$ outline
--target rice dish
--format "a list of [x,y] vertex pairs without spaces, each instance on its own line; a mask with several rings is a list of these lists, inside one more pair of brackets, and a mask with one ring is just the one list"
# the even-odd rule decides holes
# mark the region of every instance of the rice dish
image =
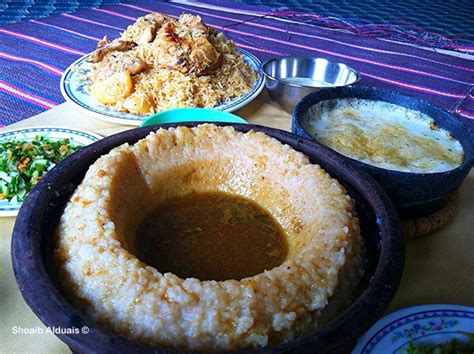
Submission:
[[92,69],[88,75],[85,84],[88,91],[99,103],[109,106],[113,110],[143,115],[147,115],[167,109],[185,107],[212,107],[226,101],[243,95],[251,90],[257,78],[257,74],[248,64],[244,63],[243,57],[233,43],[214,29],[205,25],[199,16],[184,14],[177,19],[158,13],[152,13],[138,19],[136,23],[129,26],[119,38],[110,41],[105,37],[99,43],[97,50],[91,55]]
[[[317,165],[310,163],[306,156],[264,134],[251,131],[244,134],[231,128],[207,124],[192,128],[181,127],[158,130],[133,145],[123,144],[98,159],[90,168],[68,203],[57,227],[55,254],[61,288],[67,298],[89,318],[126,337],[159,346],[187,350],[232,350],[273,345],[303,335],[332,318],[350,303],[364,273],[365,249],[353,203],[341,185]],[[220,191],[249,198],[268,211],[285,231],[289,246],[288,256],[280,265],[256,275],[239,280],[204,281],[194,278],[183,279],[171,273],[164,273],[140,261],[135,255],[136,228],[151,207],[177,196],[210,191]],[[311,189],[310,194],[300,192]]]

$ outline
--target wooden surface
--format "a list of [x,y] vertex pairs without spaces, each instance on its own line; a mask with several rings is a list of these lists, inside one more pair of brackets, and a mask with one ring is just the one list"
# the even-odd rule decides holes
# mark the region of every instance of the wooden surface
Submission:
[[[452,222],[429,237],[424,237],[407,241],[405,270],[400,287],[390,307],[388,312],[410,306],[433,303],[448,303],[474,306],[474,280],[472,273],[474,266],[474,185],[474,172],[471,172],[460,189],[458,210]],[[67,347],[51,333],[37,333],[47,329],[35,316],[23,300],[15,282],[11,264],[10,249],[11,234],[15,218],[0,218],[0,319],[0,353],[24,352],[45,353],[56,353],[69,352]],[[87,129],[103,135],[108,135],[134,127],[120,126],[96,120],[77,112],[66,103],[54,109],[7,127],[9,129],[44,125]],[[265,91],[253,102],[235,113],[251,123],[289,130],[291,125],[290,116],[268,102]],[[32,329],[34,334],[19,334],[19,329]]]

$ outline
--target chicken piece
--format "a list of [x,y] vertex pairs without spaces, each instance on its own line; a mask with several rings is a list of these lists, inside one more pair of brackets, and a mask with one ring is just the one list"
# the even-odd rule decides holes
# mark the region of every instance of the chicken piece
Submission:
[[146,62],[137,57],[132,54],[128,53],[119,54],[121,55],[117,55],[110,58],[110,63],[119,70],[115,71],[128,71],[131,75],[135,75],[139,73],[147,68]]
[[155,12],[139,18],[135,23],[129,26],[124,32],[121,37],[124,41],[125,40],[131,41],[139,45],[143,44],[150,43],[155,39],[157,32],[165,22],[170,19],[169,17],[160,13]]
[[176,25],[175,21],[170,21],[165,24],[162,27],[159,31],[157,37],[153,43],[152,53],[155,59],[155,64],[166,66],[177,70],[184,73],[188,71],[187,63],[185,59],[190,53],[191,49],[188,42],[178,36],[175,29]]
[[189,72],[195,72],[197,76],[207,75],[211,72],[218,68],[222,63],[222,56],[210,42],[204,37],[200,37],[193,43],[191,53],[189,58],[190,68]]
[[207,36],[208,34],[208,29],[204,24],[200,16],[194,16],[190,14],[183,14],[179,17],[178,22],[180,23],[184,26],[190,29],[192,37]]
[[91,81],[103,80],[110,76],[123,71],[127,71],[131,75],[135,75],[141,72],[147,68],[146,62],[137,57],[130,53],[124,52],[126,53],[114,53],[107,56],[101,64],[100,70],[96,70],[92,73],[96,75],[91,77]]
[[104,80],[93,83],[89,88],[91,95],[101,103],[107,105],[112,105],[118,102],[119,100],[129,96],[133,89],[133,86],[130,75],[127,71],[122,71],[124,72],[117,73],[109,77]]
[[[117,51],[127,51],[134,47],[135,45],[132,41],[127,41],[115,40],[107,44],[107,40],[105,37],[104,40],[101,40],[98,47],[91,57],[91,62],[101,62],[107,54]],[[104,43],[101,47],[102,43]]]
[[161,27],[153,44],[152,53],[155,59],[155,65],[161,65],[169,67],[184,73],[192,73],[198,76],[207,75],[221,65],[222,61],[222,56],[210,42],[207,38],[208,30],[202,22],[199,16],[184,15],[180,17],[180,21],[171,20],[167,22]]

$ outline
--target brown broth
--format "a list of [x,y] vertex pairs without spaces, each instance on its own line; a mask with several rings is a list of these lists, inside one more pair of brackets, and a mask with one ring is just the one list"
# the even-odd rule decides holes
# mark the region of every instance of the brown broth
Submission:
[[149,213],[137,228],[136,252],[139,259],[163,273],[170,272],[182,278],[194,277],[200,280],[214,280],[219,281],[233,279],[237,280],[255,275],[278,266],[284,262],[288,254],[288,246],[283,229],[270,214],[254,202],[246,198],[221,192],[194,193],[173,199],[160,205]]

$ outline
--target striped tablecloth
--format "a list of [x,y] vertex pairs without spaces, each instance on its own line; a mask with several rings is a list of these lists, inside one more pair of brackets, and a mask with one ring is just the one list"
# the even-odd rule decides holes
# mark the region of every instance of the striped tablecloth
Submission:
[[361,84],[391,89],[427,100],[455,114],[470,126],[474,128],[474,61],[465,56],[454,55],[448,52],[430,50],[411,45],[344,32],[302,22],[301,16],[290,18],[263,7],[256,8],[227,2],[223,5],[213,5],[197,2],[187,4],[139,0],[134,2],[58,15],[19,23],[0,28],[0,125],[7,125],[49,109],[63,102],[59,88],[59,81],[63,71],[78,58],[94,50],[99,39],[106,35],[110,38],[114,38],[138,17],[152,11],[159,11],[176,17],[185,11],[200,15],[206,23],[222,31],[240,47],[247,49],[263,60],[276,56],[299,55],[318,56],[348,64],[360,72],[363,78]]

